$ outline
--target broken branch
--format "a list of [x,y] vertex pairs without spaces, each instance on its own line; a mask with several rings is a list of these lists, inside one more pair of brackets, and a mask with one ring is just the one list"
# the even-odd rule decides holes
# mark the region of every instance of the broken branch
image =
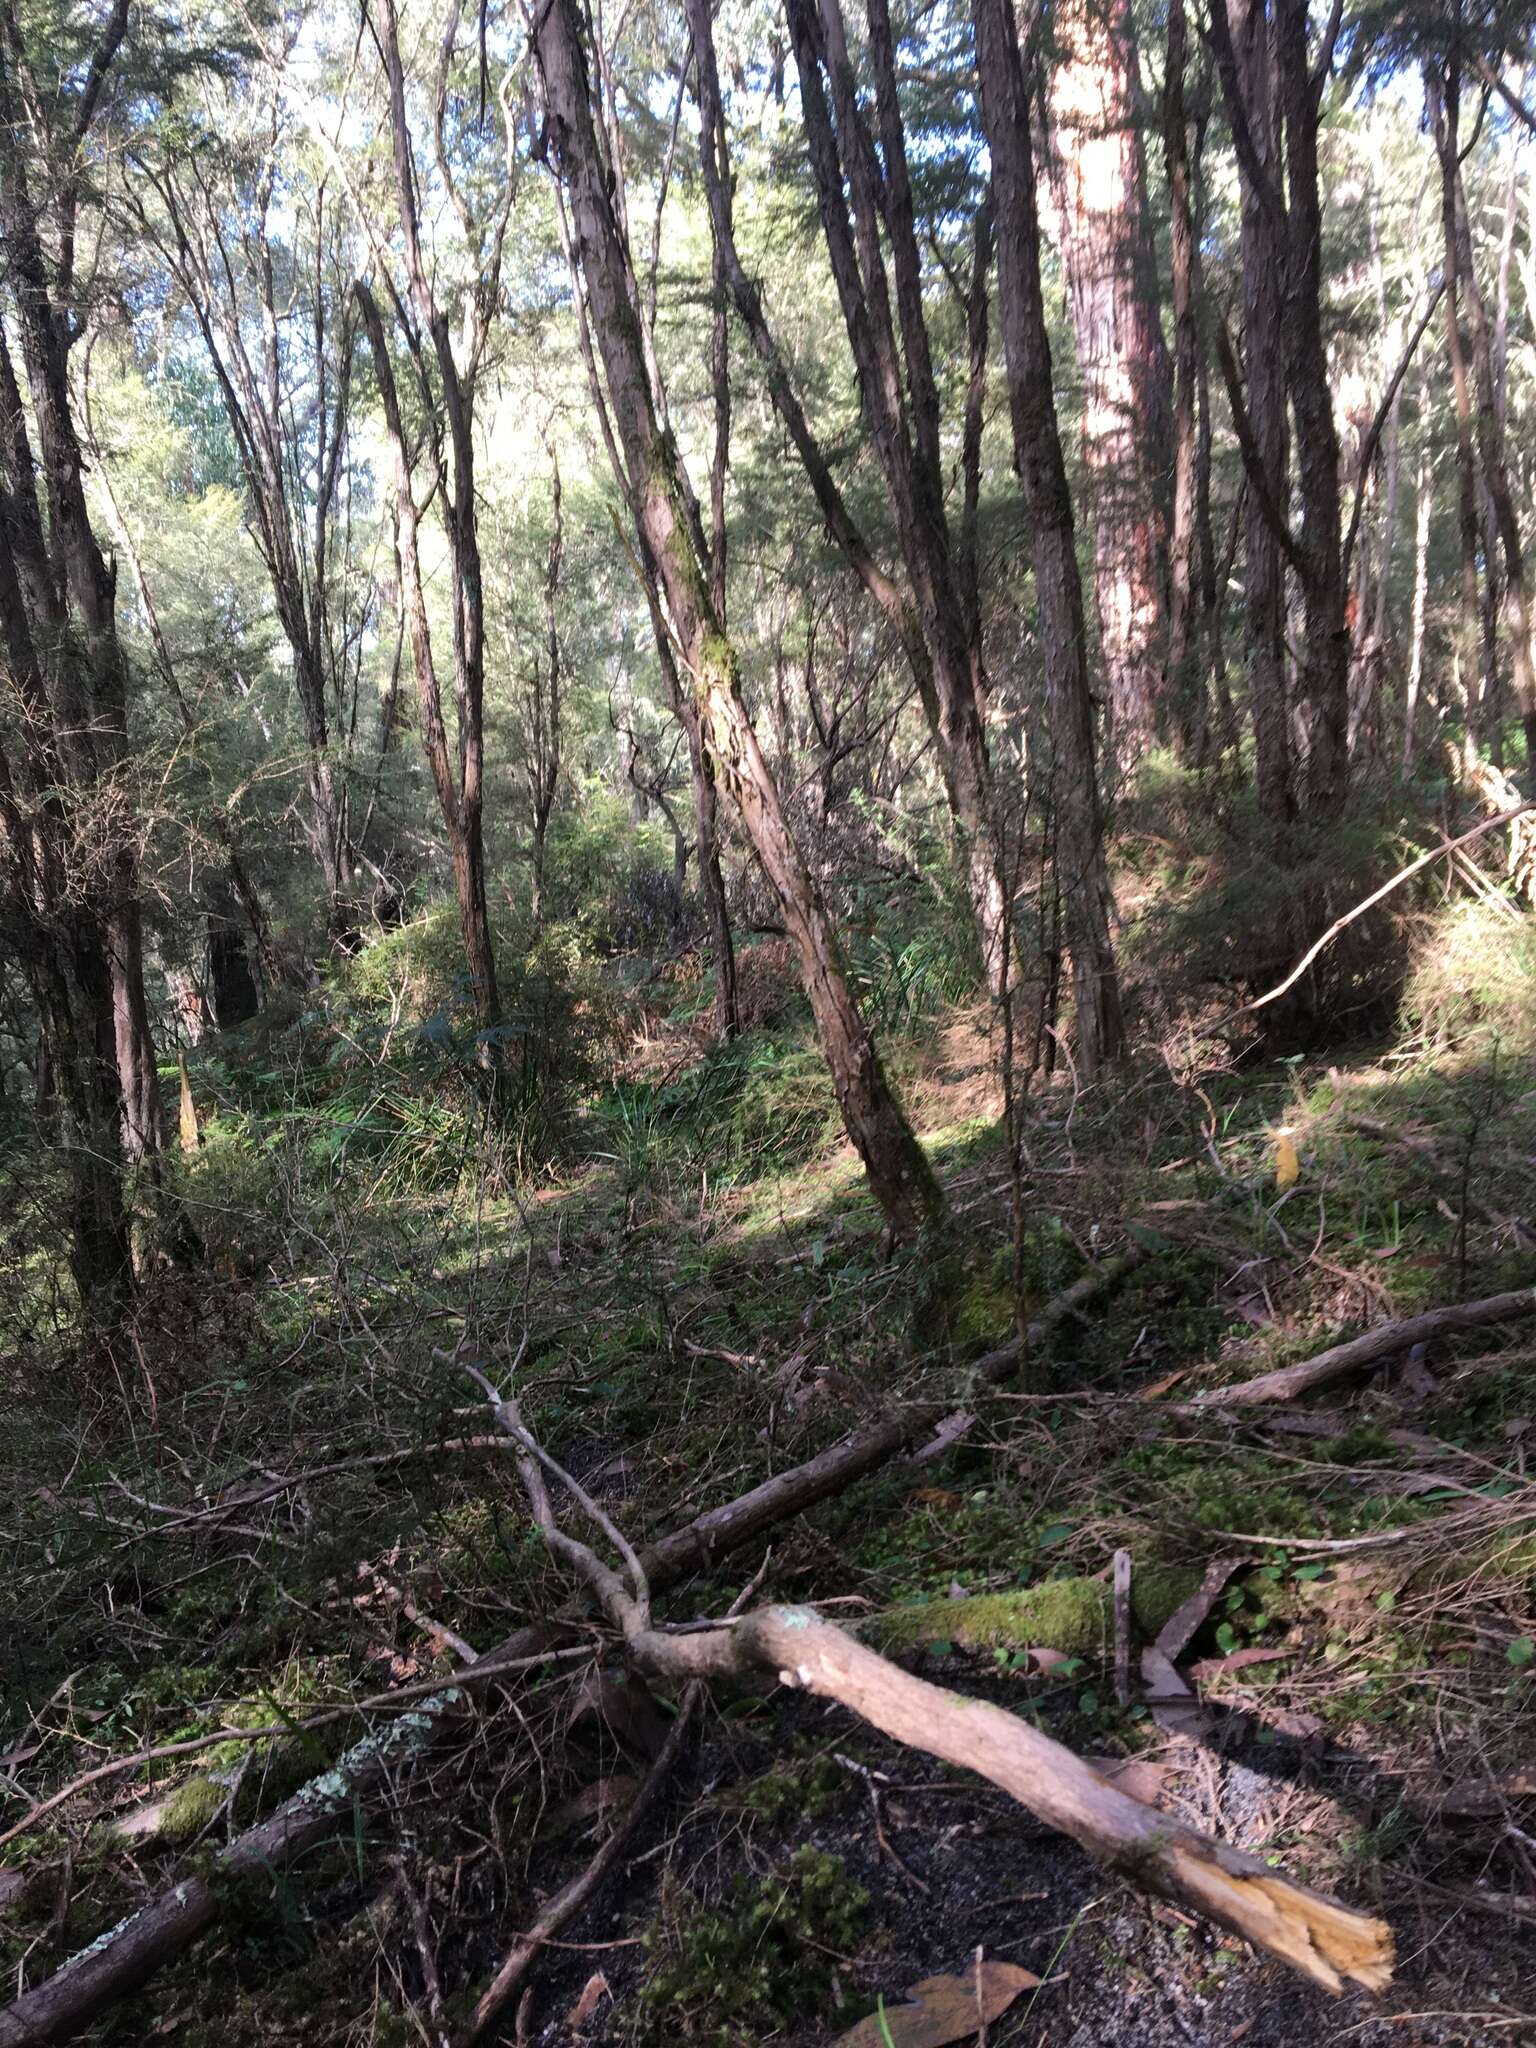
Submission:
[[1293,1365],[1196,1396],[1199,1407],[1210,1407],[1285,1402],[1389,1355],[1443,1335],[1536,1314],[1536,1287],[1527,1287],[1467,1303],[1447,1305],[1419,1315],[1390,1322]]

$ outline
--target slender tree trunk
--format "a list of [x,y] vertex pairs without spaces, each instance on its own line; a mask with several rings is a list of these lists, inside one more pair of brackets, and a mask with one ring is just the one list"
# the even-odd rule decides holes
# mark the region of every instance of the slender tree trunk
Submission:
[[846,1128],[865,1165],[871,1188],[893,1231],[909,1238],[944,1222],[941,1188],[885,1077],[872,1037],[853,1000],[832,921],[788,829],[779,795],[740,693],[736,656],[714,609],[675,443],[661,426],[637,319],[635,277],[598,147],[579,15],[573,0],[552,0],[538,18],[535,43],[555,161],[569,199],[574,248],[606,381],[639,534],[655,567],[716,771],[736,803],[779,901],[796,952]]
[[1533,657],[1531,603],[1521,532],[1504,446],[1490,323],[1473,262],[1460,164],[1458,110],[1459,78],[1453,66],[1444,91],[1435,95],[1431,105],[1441,165],[1447,251],[1447,274],[1456,278],[1465,310],[1471,346],[1476,403],[1474,417],[1477,451],[1501,556],[1505,622],[1510,647],[1514,686],[1530,758],[1536,759],[1536,661]]
[[1275,0],[1276,65],[1286,153],[1287,226],[1281,325],[1287,383],[1296,429],[1296,476],[1301,511],[1304,623],[1301,684],[1307,712],[1307,803],[1310,814],[1324,820],[1341,812],[1348,793],[1348,691],[1350,636],[1340,520],[1340,456],[1322,318],[1323,258],[1318,152],[1320,82],[1313,77],[1307,0]]
[[[1255,779],[1260,808],[1275,824],[1290,822],[1296,811],[1295,776],[1285,664],[1285,588],[1281,546],[1256,492],[1251,486],[1246,493],[1244,532],[1247,664],[1255,753]],[[1243,327],[1247,410],[1260,465],[1273,504],[1286,502],[1286,412],[1279,332],[1281,319],[1281,239],[1279,224],[1250,177],[1242,176],[1240,240],[1243,281]],[[1273,62],[1265,0],[1235,0],[1230,11],[1238,77],[1253,147],[1263,171],[1278,185],[1278,143],[1274,111]]]
[[1166,690],[1171,720],[1187,756],[1195,752],[1208,720],[1200,667],[1201,643],[1194,626],[1194,570],[1198,523],[1197,430],[1200,364],[1197,300],[1198,255],[1185,92],[1187,21],[1184,0],[1169,0],[1163,109],[1163,142],[1169,195],[1174,359],[1171,520],[1169,529]]
[[1091,1076],[1121,1055],[1124,1028],[1110,930],[1111,909],[1088,677],[1081,583],[1075,549],[1073,514],[1054,403],[1051,359],[1040,277],[1040,242],[1027,92],[1016,32],[1007,0],[975,0],[975,26],[982,115],[993,169],[1000,321],[1007,371],[1015,457],[1029,519],[1053,762],[1051,794],[1064,934],[1071,962],[1080,1068]]
[[1418,466],[1414,585],[1413,590],[1410,659],[1405,698],[1402,764],[1405,775],[1411,773],[1415,746],[1417,713],[1422,684],[1429,545],[1432,504],[1432,474],[1427,453],[1421,449]]
[[1052,18],[1059,54],[1050,79],[1050,160],[1077,358],[1084,385],[1082,444],[1093,522],[1100,653],[1107,682],[1110,748],[1120,769],[1128,769],[1164,722],[1165,608],[1168,573],[1168,491],[1172,462],[1173,375],[1161,328],[1156,266],[1147,201],[1144,154],[1136,117],[1138,64],[1130,0],[1069,0]]
[[992,782],[961,570],[944,506],[938,390],[932,369],[891,23],[885,0],[867,0],[882,171],[848,56],[840,0],[785,0],[823,229],[859,383],[865,418],[894,510],[906,589],[881,568],[848,509],[803,409],[736,248],[731,206],[731,178],[708,0],[688,0],[689,22],[698,64],[703,174],[721,268],[765,371],[774,405],[794,442],[830,532],[849,565],[895,626],[923,704],[958,839],[989,988],[1002,1001],[1012,983],[1006,890],[999,860]]

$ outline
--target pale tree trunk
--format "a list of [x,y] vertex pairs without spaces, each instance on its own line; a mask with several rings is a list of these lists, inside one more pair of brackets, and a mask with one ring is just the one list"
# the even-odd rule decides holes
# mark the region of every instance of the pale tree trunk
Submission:
[[1137,55],[1130,0],[1070,0],[1052,16],[1057,53],[1050,84],[1050,164],[1077,359],[1083,382],[1082,445],[1093,523],[1100,652],[1107,689],[1110,748],[1119,770],[1126,771],[1164,723],[1165,610],[1168,569],[1168,491],[1171,460],[1172,369],[1162,334],[1142,143],[1136,119]]
[[[436,299],[421,235],[417,173],[407,115],[405,81],[394,0],[380,0],[376,37],[386,76],[405,286],[389,290],[427,421],[428,497],[440,496],[447,541],[456,747],[450,746],[423,585],[419,532],[425,503],[416,497],[415,451],[408,438],[382,320],[372,292],[361,279],[353,286],[372,352],[395,468],[402,602],[417,675],[421,733],[448,841],[474,1015],[482,1031],[482,1065],[500,1065],[490,1035],[500,1020],[500,1002],[486,888],[483,836],[484,724],[484,607],[476,493],[473,407],[476,375],[500,287],[501,263],[514,186],[511,164],[488,231],[476,227],[439,151],[439,164],[475,263],[465,320],[464,363],[456,357],[447,315]],[[455,12],[440,58],[445,76],[459,17]]]
[[1444,73],[1428,72],[1430,108],[1441,172],[1447,296],[1454,306],[1458,293],[1467,318],[1473,364],[1476,444],[1482,479],[1490,501],[1504,579],[1504,615],[1510,646],[1514,685],[1530,758],[1536,759],[1536,661],[1533,657],[1531,607],[1521,532],[1507,464],[1494,369],[1493,347],[1486,307],[1473,265],[1460,164],[1459,125],[1460,71],[1454,56]]
[[782,906],[848,1133],[864,1164],[872,1191],[894,1233],[911,1238],[944,1222],[943,1193],[887,1081],[871,1036],[850,992],[832,920],[788,830],[778,792],[740,693],[736,655],[715,612],[677,445],[662,427],[638,322],[636,280],[598,145],[579,16],[573,0],[553,0],[538,18],[535,45],[554,160],[570,205],[572,242],[626,474],[621,477],[643,547],[657,571],[678,656],[699,707],[701,724],[718,774],[738,806],[760,860]]
[[1071,962],[1080,1069],[1093,1076],[1120,1056],[1124,1033],[1110,929],[1111,910],[1089,686],[1081,583],[1075,550],[1073,514],[1053,396],[1052,367],[1040,277],[1040,242],[1028,101],[1021,56],[1008,0],[975,0],[975,27],[982,116],[993,169],[1000,322],[1007,372],[1015,456],[1029,520],[1052,755],[1051,794],[1064,935]]
[[1432,474],[1427,453],[1421,450],[1418,467],[1414,586],[1413,590],[1410,659],[1405,698],[1402,764],[1405,775],[1411,772],[1415,745],[1417,713],[1422,684],[1430,527],[1432,508]]

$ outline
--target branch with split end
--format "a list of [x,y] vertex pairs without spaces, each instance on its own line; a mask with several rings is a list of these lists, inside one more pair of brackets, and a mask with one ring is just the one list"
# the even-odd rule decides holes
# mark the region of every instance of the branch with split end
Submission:
[[694,1682],[772,1672],[785,1684],[836,1702],[899,1742],[989,1778],[1035,1815],[1142,1888],[1186,1905],[1270,1952],[1333,1992],[1350,1982],[1378,1991],[1391,1979],[1393,1937],[1384,1923],[1336,1904],[1245,1853],[1219,1844],[1118,1790],[1073,1752],[999,1707],[952,1693],[910,1674],[805,1607],[765,1607],[704,1633],[676,1635],[655,1630],[642,1620],[618,1577],[586,1544],[557,1528],[539,1460],[531,1453],[518,1464],[536,1521],[555,1555],[581,1574],[640,1668],[654,1675]]

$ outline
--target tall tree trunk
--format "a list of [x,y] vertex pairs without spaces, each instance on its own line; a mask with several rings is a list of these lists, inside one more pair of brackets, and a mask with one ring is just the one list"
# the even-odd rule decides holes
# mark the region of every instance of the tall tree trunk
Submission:
[[1120,1055],[1124,1029],[1110,930],[1111,909],[1088,677],[1082,593],[1075,548],[1073,514],[1053,396],[1052,367],[1040,277],[1040,243],[1026,82],[1009,0],[975,0],[975,30],[982,116],[993,169],[1000,321],[1007,371],[1015,457],[1028,513],[1053,761],[1051,793],[1064,934],[1071,961],[1080,1068],[1092,1076]]
[[1112,757],[1123,772],[1164,724],[1165,612],[1168,571],[1168,492],[1172,462],[1173,375],[1162,332],[1142,141],[1136,120],[1137,58],[1131,0],[1070,0],[1052,16],[1058,52],[1050,83],[1050,160],[1076,353],[1084,387],[1082,441],[1094,530],[1095,588]]
[[635,276],[597,141],[579,14],[573,0],[552,0],[538,18],[535,45],[555,162],[569,200],[573,244],[627,474],[622,479],[644,548],[653,561],[716,770],[736,803],[779,901],[796,952],[846,1128],[865,1166],[872,1191],[894,1233],[910,1238],[944,1222],[944,1203],[937,1180],[886,1079],[872,1038],[852,996],[832,921],[788,829],[778,792],[740,693],[736,655],[716,615],[676,443],[662,428],[638,323]]
[[1459,125],[1460,65],[1454,55],[1443,77],[1432,71],[1428,76],[1430,108],[1440,165],[1448,300],[1459,298],[1465,312],[1471,347],[1476,405],[1474,415],[1477,454],[1500,552],[1504,586],[1504,612],[1516,695],[1526,739],[1528,757],[1536,761],[1536,661],[1533,657],[1531,603],[1521,533],[1504,447],[1490,327],[1485,301],[1474,268],[1460,164]]
[[1432,506],[1432,473],[1426,450],[1421,449],[1418,466],[1414,580],[1412,606],[1410,658],[1405,697],[1402,765],[1405,776],[1412,771],[1416,732],[1416,722],[1422,682],[1430,527]]
[[[1277,824],[1294,818],[1296,806],[1295,776],[1285,666],[1284,572],[1280,543],[1256,489],[1246,492],[1244,520],[1246,642],[1250,711],[1254,734],[1256,787],[1261,811]],[[1242,267],[1245,400],[1257,455],[1273,503],[1283,505],[1286,499],[1286,423],[1283,369],[1279,342],[1281,261],[1279,225],[1250,176],[1242,177],[1240,238]],[[1254,150],[1265,172],[1278,183],[1278,157],[1269,26],[1263,0],[1234,0],[1231,12],[1238,75]]]
[[689,25],[698,64],[702,163],[714,239],[725,278],[767,376],[771,398],[801,458],[827,527],[853,572],[895,626],[923,705],[966,870],[969,895],[990,990],[1001,1001],[1013,982],[1006,885],[1001,869],[992,784],[963,579],[944,504],[938,391],[932,367],[891,22],[885,0],[866,0],[882,170],[848,56],[840,0],[785,0],[823,229],[858,378],[863,411],[895,514],[905,587],[881,567],[846,505],[768,326],[759,291],[746,276],[734,239],[730,168],[708,0],[688,0]]
[[1200,666],[1202,643],[1195,630],[1194,577],[1198,514],[1197,422],[1200,374],[1200,346],[1196,297],[1199,262],[1185,93],[1187,26],[1185,0],[1169,0],[1163,108],[1163,139],[1170,212],[1172,310],[1174,325],[1174,384],[1172,434],[1172,496],[1168,546],[1168,589],[1166,681],[1169,714],[1187,755],[1194,752],[1206,725],[1208,712]]
[[1286,155],[1286,227],[1281,326],[1287,384],[1296,428],[1296,473],[1301,512],[1304,621],[1301,686],[1306,705],[1308,748],[1306,782],[1308,811],[1317,818],[1332,818],[1342,810],[1348,791],[1348,693],[1349,659],[1348,595],[1340,522],[1340,458],[1322,317],[1323,259],[1318,152],[1319,105],[1325,71],[1315,72],[1310,48],[1308,0],[1274,0],[1276,67]]

